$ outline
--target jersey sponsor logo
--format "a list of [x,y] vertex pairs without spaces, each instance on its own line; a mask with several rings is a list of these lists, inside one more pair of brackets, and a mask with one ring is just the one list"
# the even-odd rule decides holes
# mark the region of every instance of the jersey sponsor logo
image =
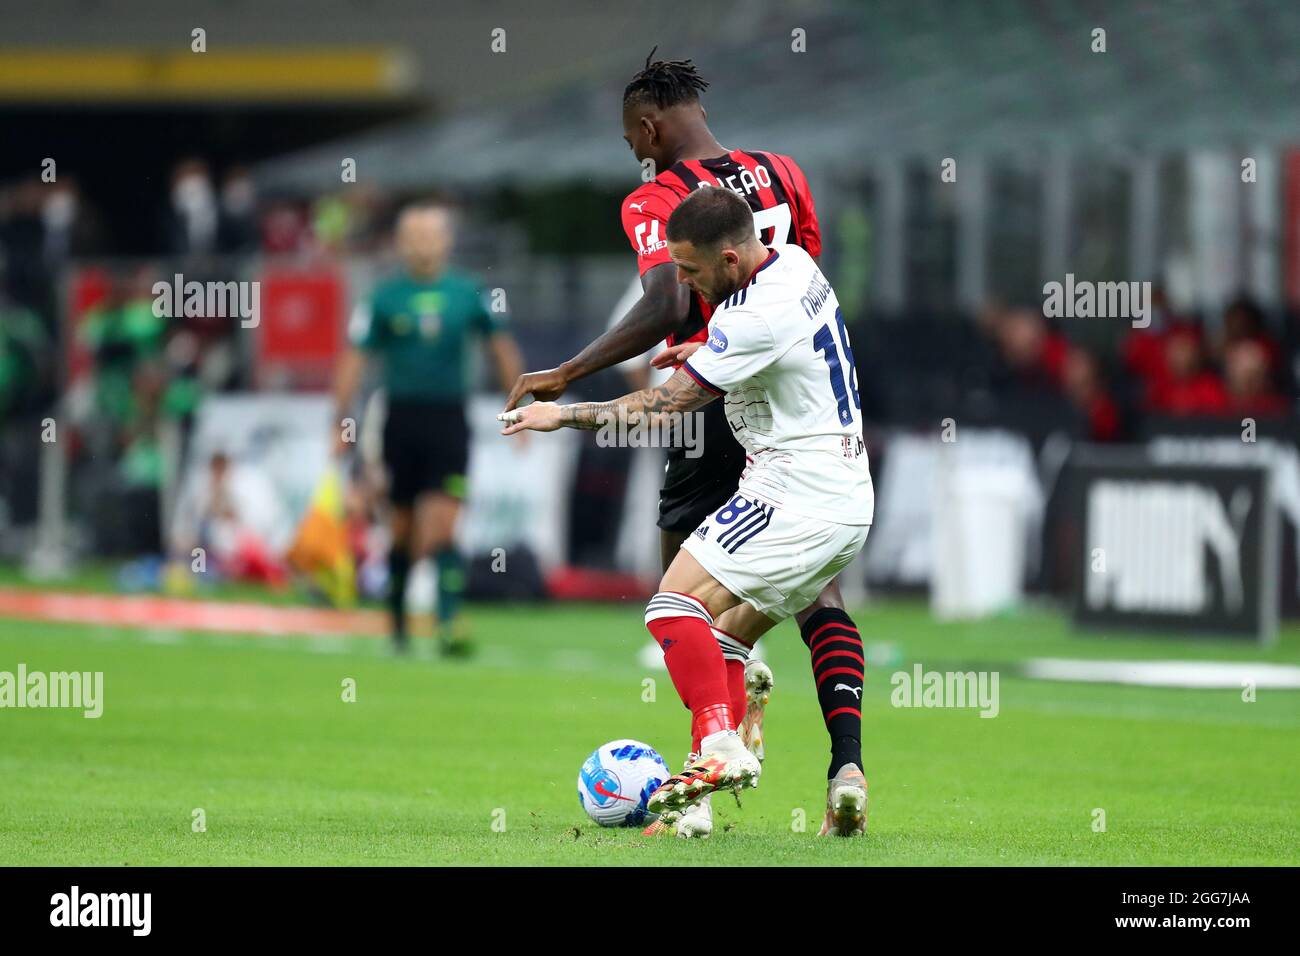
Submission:
[[654,219],[646,222],[642,222],[637,225],[634,232],[638,248],[638,254],[643,256],[651,254],[667,247],[667,241],[660,238],[660,220]]
[[725,351],[729,343],[725,333],[719,329],[712,329],[707,342],[709,349],[719,354]]
[[636,211],[644,213],[644,209],[645,201],[638,203],[629,203],[628,208],[638,210]]

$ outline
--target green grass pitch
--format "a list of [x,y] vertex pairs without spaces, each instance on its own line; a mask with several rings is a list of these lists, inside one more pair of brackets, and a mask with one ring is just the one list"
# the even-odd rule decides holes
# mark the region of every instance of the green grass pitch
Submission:
[[[707,843],[645,838],[635,830],[602,830],[581,813],[575,787],[579,764],[596,745],[622,736],[644,739],[676,766],[685,753],[687,717],[665,672],[639,667],[635,653],[647,639],[638,606],[470,607],[468,615],[483,651],[469,663],[391,658],[380,641],[147,633],[70,625],[0,622],[0,669],[104,671],[105,711],[98,721],[64,710],[0,710],[0,865],[507,864],[634,865],[731,863],[747,865],[890,864],[1296,864],[1300,798],[1300,692],[1263,690],[1248,704],[1239,690],[1196,691],[1039,682],[1002,674],[999,716],[982,720],[974,710],[902,709],[890,705],[889,674],[920,660],[928,670],[1007,665],[1032,656],[1300,661],[1300,631],[1291,629],[1268,651],[1236,643],[1075,636],[1057,615],[1033,612],[978,624],[936,624],[920,605],[886,602],[856,616],[872,656],[863,703],[866,769],[871,786],[870,829],[865,841],[817,839],[828,752],[804,649],[792,624],[781,625],[764,642],[777,682],[767,719],[768,753],[761,784],[738,809],[728,795],[715,798],[719,829]],[[343,702],[343,682],[355,680],[357,702]],[[196,808],[206,817],[206,833],[191,828]],[[646,677],[655,679],[655,700],[644,701]],[[1095,809],[1105,812],[1105,832],[1094,831]]]

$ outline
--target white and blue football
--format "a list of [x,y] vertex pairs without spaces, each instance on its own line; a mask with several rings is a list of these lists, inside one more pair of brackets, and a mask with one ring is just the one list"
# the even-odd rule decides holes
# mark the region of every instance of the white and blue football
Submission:
[[583,808],[592,820],[604,827],[639,826],[653,822],[658,817],[647,810],[648,797],[671,775],[661,756],[650,745],[631,739],[621,739],[602,745],[583,762],[578,779],[578,792]]

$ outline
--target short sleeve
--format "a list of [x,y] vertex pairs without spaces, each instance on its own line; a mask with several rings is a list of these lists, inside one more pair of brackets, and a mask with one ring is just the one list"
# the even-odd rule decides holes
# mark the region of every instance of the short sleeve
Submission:
[[719,395],[729,392],[774,363],[777,357],[774,337],[766,321],[755,312],[728,309],[720,315],[715,315],[709,326],[709,336],[704,346],[696,350],[682,367],[702,386]]
[[796,208],[795,212],[801,246],[815,259],[822,254],[822,240],[813,197],[804,172],[790,156],[774,155],[774,157],[787,173]]
[[471,327],[482,336],[487,337],[506,330],[508,323],[507,313],[504,307],[505,303],[504,294],[499,297],[491,290],[472,288],[470,292],[471,313]]
[[628,239],[637,255],[639,272],[642,276],[654,266],[672,262],[667,248],[666,227],[672,208],[664,198],[654,192],[667,192],[666,187],[660,187],[653,192],[644,188],[638,190],[627,197],[623,204],[621,215],[623,227]]
[[374,348],[378,344],[377,325],[374,319],[374,311],[373,302],[368,299],[361,299],[355,306],[348,322],[348,340],[353,347],[367,349]]

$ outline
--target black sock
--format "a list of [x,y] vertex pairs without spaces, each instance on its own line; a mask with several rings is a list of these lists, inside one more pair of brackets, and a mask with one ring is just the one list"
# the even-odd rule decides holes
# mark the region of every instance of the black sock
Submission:
[[404,547],[395,544],[390,550],[389,561],[389,587],[388,600],[392,624],[392,637],[399,644],[405,643],[407,637],[405,599],[406,587],[411,565],[410,556]]
[[810,650],[811,660],[819,701],[831,740],[831,760],[828,772],[829,780],[847,763],[854,763],[862,770],[861,741],[861,698],[865,675],[863,645],[858,631],[848,613],[836,608],[822,608],[814,613],[801,627],[801,636]]

